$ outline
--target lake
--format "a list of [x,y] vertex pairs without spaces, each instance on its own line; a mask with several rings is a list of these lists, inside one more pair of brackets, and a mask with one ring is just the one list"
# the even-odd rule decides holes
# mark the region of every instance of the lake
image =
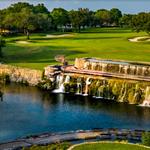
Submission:
[[150,130],[150,108],[145,108],[121,103],[117,103],[110,101],[95,99],[91,97],[86,97],[68,94],[53,94],[46,91],[42,91],[35,87],[30,87],[17,84],[12,84],[4,86],[4,94],[3,101],[0,101],[0,142],[9,141],[20,137],[24,137],[29,135],[42,133],[45,132],[59,132],[76,130],[87,129],[87,130],[95,128],[120,128],[141,129]]

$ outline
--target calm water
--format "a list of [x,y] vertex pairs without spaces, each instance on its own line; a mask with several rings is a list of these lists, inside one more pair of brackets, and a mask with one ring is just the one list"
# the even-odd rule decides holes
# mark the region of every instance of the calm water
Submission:
[[0,142],[4,141],[8,141],[19,137],[23,137],[28,135],[40,133],[49,131],[50,132],[68,131],[81,129],[104,128],[131,128],[146,129],[150,130],[150,108],[143,108],[132,105],[128,105],[122,104],[103,102],[97,99],[90,98],[86,97],[69,95],[65,94],[51,94],[47,92],[43,92],[33,87],[19,86],[21,85],[12,84],[5,87],[4,101],[0,102]]

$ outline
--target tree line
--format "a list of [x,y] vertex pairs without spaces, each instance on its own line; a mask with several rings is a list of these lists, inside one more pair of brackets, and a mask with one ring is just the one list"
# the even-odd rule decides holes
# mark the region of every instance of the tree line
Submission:
[[123,14],[120,10],[116,8],[112,8],[111,10],[101,9],[94,11],[92,11],[87,8],[79,8],[78,10],[74,10],[68,11],[62,8],[54,8],[51,12],[43,5],[45,4],[39,4],[35,6],[31,4],[23,2],[19,2],[9,6],[8,8],[0,10],[0,28],[3,29],[7,29],[11,31],[22,32],[26,33],[28,40],[29,38],[30,32],[34,32],[39,31],[43,32],[50,31],[75,31],[80,32],[81,28],[92,27],[120,26],[121,27],[129,27],[138,32],[140,31],[144,31],[148,33],[149,35],[150,31],[150,13],[146,13],[144,12],[137,14]]

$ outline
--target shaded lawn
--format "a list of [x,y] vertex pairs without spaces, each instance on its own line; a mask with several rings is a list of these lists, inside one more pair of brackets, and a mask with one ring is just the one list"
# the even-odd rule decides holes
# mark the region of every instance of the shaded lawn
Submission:
[[101,29],[97,28],[95,29],[89,29],[85,30],[81,33],[72,33],[75,35],[72,37],[50,38],[46,38],[46,34],[33,34],[31,37],[30,43],[26,44],[16,43],[16,40],[23,40],[27,37],[23,36],[20,36],[7,38],[7,47],[4,48],[5,56],[2,61],[14,65],[32,68],[39,69],[43,69],[46,65],[53,64],[59,64],[53,59],[57,55],[65,55],[70,62],[73,63],[73,60],[77,57],[97,57],[107,59],[117,59],[137,61],[145,61],[150,62],[150,42],[146,42],[134,43],[128,41],[128,38],[139,36],[144,36],[146,33],[135,33],[128,30],[113,28],[110,29],[108,28]]

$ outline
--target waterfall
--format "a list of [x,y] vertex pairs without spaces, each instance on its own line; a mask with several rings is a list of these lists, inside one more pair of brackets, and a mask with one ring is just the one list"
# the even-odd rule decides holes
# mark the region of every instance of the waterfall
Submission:
[[92,63],[92,70],[95,70],[96,64],[97,63]]
[[77,90],[76,94],[78,95],[82,95],[82,87],[81,78],[77,78]]
[[103,63],[102,64],[102,72],[106,72],[107,70],[107,64]]
[[124,66],[124,72],[127,76],[128,73],[128,70],[129,66]]
[[140,72],[141,67],[139,66],[137,66],[136,76],[137,75],[141,75]]
[[140,106],[150,107],[150,86],[147,86],[145,92],[145,100],[143,102]]
[[65,82],[63,83],[69,83],[70,81],[70,76],[68,74],[65,79]]
[[[63,80],[63,76],[58,75],[56,78],[56,84],[57,88],[51,92],[55,93],[64,93],[64,88],[65,90]],[[66,79],[65,78],[65,80],[66,80]]]
[[122,65],[119,64],[119,70],[118,72],[120,75],[121,71]]
[[142,75],[145,76],[146,67],[143,66],[142,69]]
[[81,83],[77,83],[77,93],[75,94],[79,95],[82,95],[82,84]]
[[107,88],[108,88],[107,91],[107,99],[110,100],[111,99],[110,92],[110,87],[108,83]]
[[[100,86],[97,91],[97,95],[94,97],[97,99],[102,99],[103,97],[103,95],[100,89],[101,86]],[[102,86],[103,86],[103,85],[102,84]]]
[[120,91],[119,102],[123,102],[125,99],[126,94],[127,90],[126,92],[126,86],[124,82],[123,84]]
[[135,75],[136,66],[132,66],[132,64],[130,68],[131,68],[130,72],[131,70],[130,74],[132,75]]
[[91,79],[89,78],[86,79],[85,91],[83,95],[84,96],[88,96],[88,87],[91,83],[89,80]]

